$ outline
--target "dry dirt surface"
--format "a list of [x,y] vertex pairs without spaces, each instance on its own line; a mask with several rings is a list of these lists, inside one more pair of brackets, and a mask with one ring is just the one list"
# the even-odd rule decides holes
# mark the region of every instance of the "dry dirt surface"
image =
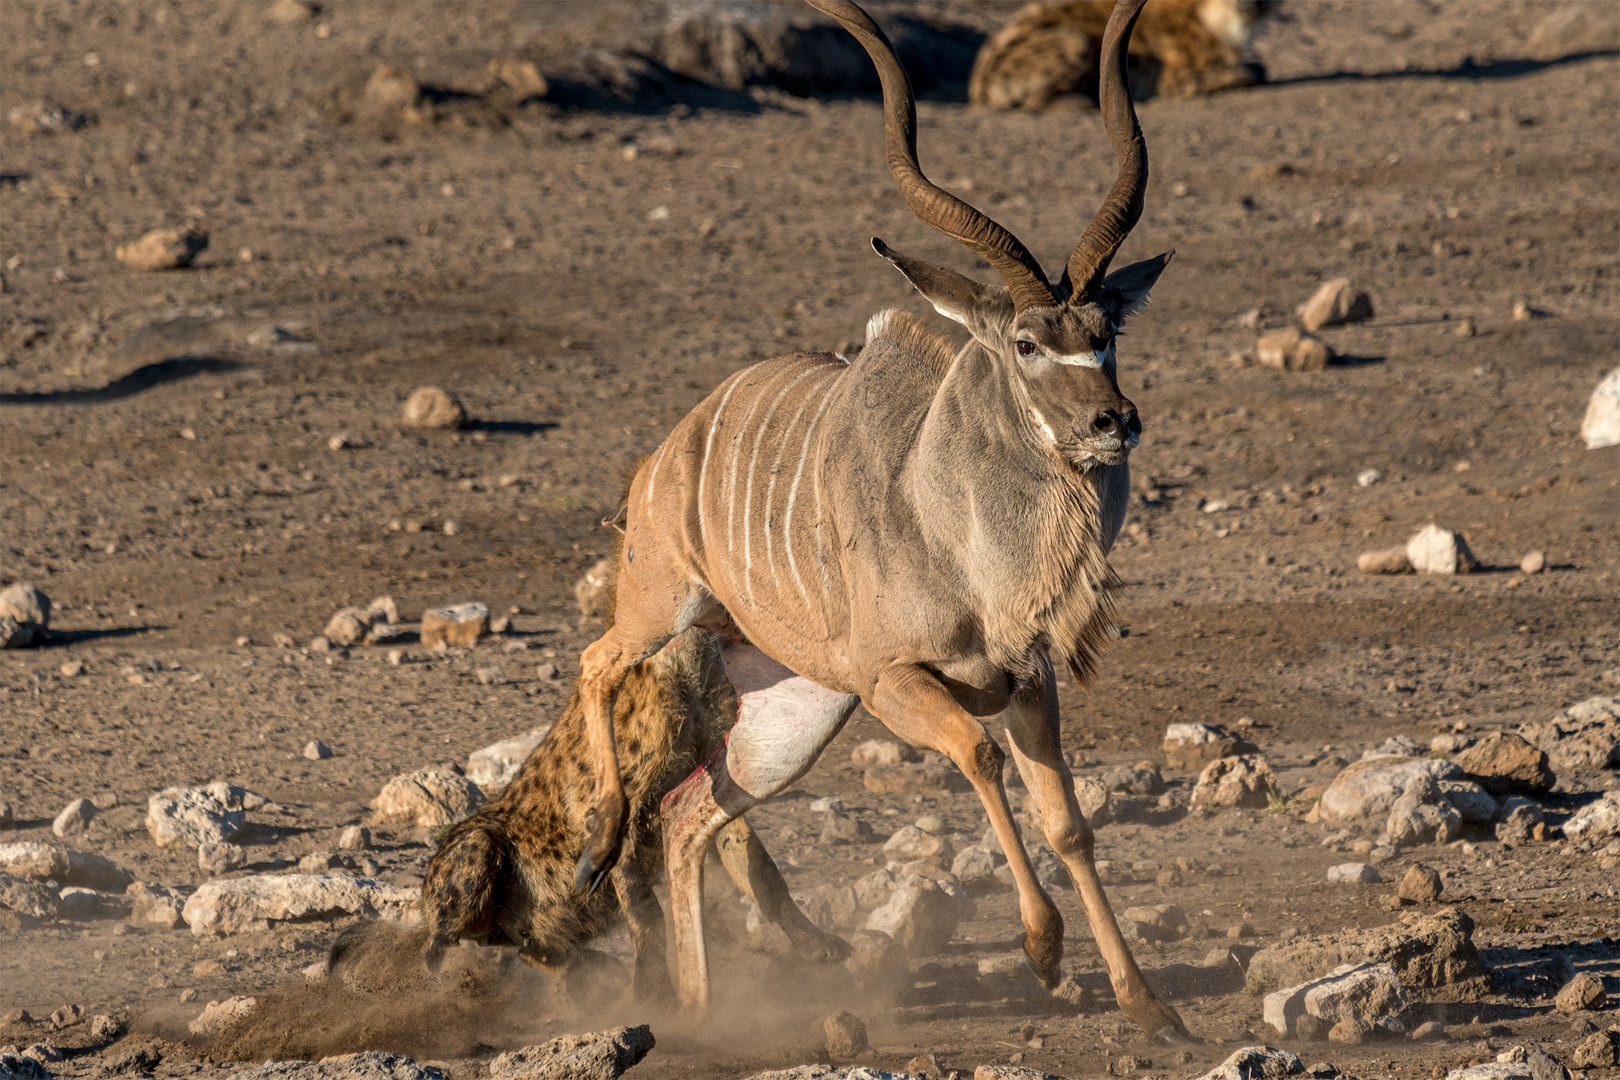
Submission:
[[[879,104],[870,95],[709,86],[670,74],[647,45],[675,10],[647,4],[81,3],[5,2],[1,16],[0,168],[0,584],[34,582],[57,606],[44,646],[0,652],[0,843],[45,842],[108,857],[141,880],[188,892],[209,879],[186,844],[157,848],[143,824],[149,795],[223,779],[265,796],[240,839],[252,874],[331,849],[391,776],[446,762],[550,720],[601,622],[579,616],[572,584],[607,551],[622,479],[688,408],[738,367],[791,349],[855,349],[873,312],[896,305],[948,328],[867,245],[869,236],[988,280],[988,268],[908,215],[882,168]],[[1064,742],[1082,776],[1156,759],[1167,722],[1223,722],[1259,744],[1284,788],[1268,809],[1188,810],[1191,772],[1098,834],[1116,908],[1172,902],[1189,915],[1189,936],[1136,948],[1203,1044],[1174,1050],[1147,1043],[1120,1018],[1073,892],[1061,892],[1070,968],[1093,1002],[1077,1007],[999,973],[1017,949],[1014,893],[989,886],[947,948],[880,990],[760,952],[730,888],[714,881],[720,1015],[706,1027],[624,1001],[580,1005],[538,973],[473,956],[450,984],[410,972],[368,994],[305,990],[303,973],[352,919],[293,922],[222,939],[128,923],[117,899],[88,901],[52,923],[0,925],[0,1046],[54,1045],[54,1075],[227,1075],[238,1066],[186,1025],[212,999],[257,995],[281,1025],[241,1060],[394,1049],[473,1078],[495,1054],[567,1032],[649,1022],[659,1042],[634,1077],[735,1077],[821,1058],[821,1017],[847,1007],[865,1019],[872,1047],[854,1063],[897,1071],[922,1051],[959,1073],[1012,1061],[1064,1076],[1196,1076],[1242,1045],[1270,1041],[1358,1076],[1430,1076],[1526,1044],[1561,1058],[1617,1015],[1552,1009],[1571,964],[1620,989],[1618,874],[1557,828],[1615,773],[1569,774],[1544,801],[1545,839],[1509,848],[1484,830],[1388,855],[1378,872],[1392,883],[1416,860],[1436,867],[1496,978],[1490,989],[1449,1004],[1414,993],[1414,1017],[1446,1026],[1439,1040],[1316,1044],[1268,1032],[1236,960],[1209,951],[1390,923],[1393,885],[1327,882],[1358,839],[1304,819],[1333,771],[1389,737],[1510,729],[1620,688],[1620,449],[1585,450],[1577,433],[1589,393],[1620,360],[1620,64],[1613,50],[1530,40],[1555,4],[1289,1],[1255,40],[1273,82],[1224,96],[1143,104],[1153,172],[1144,215],[1121,259],[1178,253],[1121,347],[1121,385],[1143,414],[1130,522],[1116,550],[1122,634],[1089,692],[1063,685]],[[885,11],[943,50],[920,109],[924,167],[1015,230],[1049,266],[1065,257],[1114,172],[1096,110],[1072,100],[1035,115],[968,109],[962,57],[1011,7],[916,4]],[[883,729],[863,712],[794,791],[750,816],[798,893],[854,882],[886,862],[879,846],[825,847],[812,797],[835,796],[883,837],[926,814],[960,849],[983,833],[983,812],[967,793],[870,793],[849,751]],[[311,646],[334,610],[391,594],[408,621],[435,604],[478,599],[512,625],[472,649]],[[1242,361],[1326,279],[1344,276],[1372,296],[1373,319],[1322,333],[1344,359],[1320,372],[1284,372]],[[1357,553],[1398,544],[1430,520],[1464,534],[1483,568],[1461,576],[1358,575]],[[406,889],[418,883],[434,839],[417,826],[380,826],[361,870]],[[210,237],[190,268],[139,273],[114,255],[151,229],[189,225]],[[401,405],[424,383],[458,396],[471,420],[458,432],[405,428]],[[491,83],[490,61],[534,61],[545,96]],[[102,808],[85,831],[57,841],[51,819],[79,797]],[[411,74],[404,104],[364,90],[379,64]],[[47,1016],[78,1004],[86,1020],[55,1031]]]

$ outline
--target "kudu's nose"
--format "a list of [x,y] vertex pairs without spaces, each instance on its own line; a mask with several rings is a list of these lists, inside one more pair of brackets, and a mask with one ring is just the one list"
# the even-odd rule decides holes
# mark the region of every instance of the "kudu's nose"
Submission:
[[1123,442],[1134,436],[1140,436],[1141,425],[1135,406],[1125,401],[1119,408],[1100,409],[1092,423],[1098,434],[1115,436]]

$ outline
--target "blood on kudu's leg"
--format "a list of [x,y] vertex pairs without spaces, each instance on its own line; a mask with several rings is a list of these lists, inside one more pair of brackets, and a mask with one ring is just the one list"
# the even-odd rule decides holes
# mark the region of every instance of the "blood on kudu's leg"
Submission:
[[[680,1001],[689,1011],[702,1012],[710,998],[702,905],[702,874],[705,851],[718,832],[757,803],[780,792],[803,775],[846,722],[858,698],[828,690],[798,676],[749,645],[731,644],[725,650],[727,674],[739,694],[739,716],[724,749],[663,799],[661,810],[676,948],[677,982]],[[778,874],[763,867],[736,866],[738,858],[750,865],[757,859],[745,838],[740,852],[733,836],[720,848],[734,879],[740,869],[748,885],[738,882],[762,905],[792,903]],[[802,951],[826,944],[808,935],[795,943]],[[792,936],[790,920],[782,919],[783,928]]]
[[1091,931],[1106,964],[1119,1008],[1150,1036],[1176,1042],[1194,1041],[1176,1011],[1159,1000],[1147,985],[1119,929],[1094,864],[1094,834],[1078,807],[1072,775],[1061,757],[1055,684],[1049,664],[1040,685],[1015,698],[1002,715],[1019,774],[1038,806],[1045,836],[1068,870],[1084,906]]

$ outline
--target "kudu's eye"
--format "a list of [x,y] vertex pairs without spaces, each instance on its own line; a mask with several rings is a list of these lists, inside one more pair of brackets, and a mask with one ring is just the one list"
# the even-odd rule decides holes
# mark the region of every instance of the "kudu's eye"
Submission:
[[1019,356],[1027,358],[1033,356],[1036,352],[1036,346],[1033,342],[1025,340],[1020,340],[1016,342],[1016,348]]

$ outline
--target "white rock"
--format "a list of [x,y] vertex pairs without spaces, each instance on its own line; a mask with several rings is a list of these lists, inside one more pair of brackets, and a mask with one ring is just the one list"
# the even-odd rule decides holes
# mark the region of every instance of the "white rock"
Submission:
[[1599,449],[1620,444],[1620,367],[1608,373],[1593,391],[1581,427],[1581,435],[1588,449]]
[[429,828],[453,823],[464,818],[485,801],[476,784],[449,768],[433,767],[393,778],[387,783],[371,805],[376,812],[373,819],[374,824],[405,822]]
[[1496,800],[1478,784],[1471,781],[1438,781],[1441,795],[1459,814],[1464,822],[1483,823],[1495,820],[1498,808]]
[[1280,792],[1275,774],[1263,756],[1250,754],[1219,759],[1208,764],[1203,770],[1191,796],[1192,806],[1265,808]]
[[864,928],[885,933],[914,956],[931,955],[941,950],[951,939],[967,905],[924,879],[917,879],[921,884],[906,884],[896,887],[886,903],[871,914]]
[[1478,565],[1462,536],[1431,523],[1410,538],[1407,545],[1407,559],[1417,573],[1446,575],[1471,572]]
[[[1101,782],[1088,777],[1076,777],[1074,783],[1076,799],[1082,814],[1092,827],[1100,827],[1112,821],[1113,801],[1112,796]],[[1032,815],[1038,824],[1038,810],[1031,806]]]
[[1355,289],[1348,278],[1326,281],[1299,310],[1304,328],[1313,332],[1322,328],[1363,321],[1372,317],[1374,313],[1370,299],[1365,292]]
[[122,917],[130,912],[132,904],[121,895],[77,886],[68,886],[61,889],[59,894],[61,918],[72,920],[84,920]]
[[344,829],[340,836],[338,845],[340,849],[349,850],[369,850],[372,845],[372,837],[369,829],[360,825],[350,825]]
[[915,826],[906,826],[894,833],[884,845],[883,852],[888,858],[902,862],[924,859],[942,866],[949,864],[953,855],[952,846],[949,840],[929,833]]
[[102,856],[59,848],[35,841],[0,845],[0,871],[38,880],[54,880],[63,885],[75,885],[98,889],[124,891],[134,880],[133,875]]
[[1352,862],[1331,866],[1327,872],[1327,880],[1354,883],[1379,883],[1382,879],[1375,867],[1365,863]]
[[594,1033],[565,1035],[540,1045],[527,1047],[498,1055],[489,1063],[489,1075],[494,1080],[613,1080],[642,1060],[655,1046],[654,1036],[647,1024]]
[[957,854],[951,865],[951,871],[963,884],[968,884],[994,880],[995,870],[1006,862],[1005,857],[998,852],[992,852],[978,846],[972,846]]
[[159,847],[178,842],[193,845],[226,843],[246,825],[246,799],[249,793],[245,789],[219,781],[202,788],[168,788],[149,797],[146,827]]
[[1593,697],[1573,705],[1551,720],[1530,722],[1521,726],[1518,733],[1530,743],[1548,754],[1550,764],[1560,777],[1568,773],[1620,768],[1620,697]]
[[130,921],[137,924],[150,924],[169,929],[174,929],[184,924],[182,913],[185,898],[177,891],[162,886],[139,882],[135,882],[126,889],[125,896],[131,903]]
[[1344,1020],[1354,1020],[1368,1028],[1398,1030],[1408,1003],[1396,971],[1389,963],[1343,964],[1326,976],[1265,995],[1263,1007],[1264,1020],[1281,1035],[1294,1034],[1299,1019],[1306,1015],[1314,1016],[1330,1026]]
[[1253,1080],[1285,1077],[1305,1072],[1305,1068],[1298,1057],[1287,1051],[1266,1046],[1252,1046],[1239,1049],[1229,1056],[1221,1065],[1197,1078],[1197,1080]]
[[72,801],[57,815],[52,824],[52,833],[60,838],[83,833],[96,815],[96,808],[89,799],[80,798]]
[[222,1001],[216,1000],[210,1001],[199,1016],[187,1025],[191,1033],[208,1038],[214,1038],[230,1025],[248,1016],[258,1005],[255,997],[237,996]]
[[1168,724],[1162,745],[1169,768],[1181,770],[1200,770],[1210,762],[1223,758],[1256,751],[1257,747],[1219,725],[1180,722]]
[[247,864],[247,854],[243,848],[233,843],[213,843],[205,842],[198,845],[198,865],[201,870],[215,876],[227,873]]
[[920,755],[911,747],[893,740],[868,740],[858,745],[851,753],[851,763],[859,768],[866,768],[920,760]]
[[550,730],[550,725],[534,729],[526,734],[495,743],[473,752],[468,759],[467,778],[487,793],[506,787],[515,776],[529,756]]
[[9,616],[18,623],[29,624],[45,629],[49,626],[52,609],[51,601],[45,593],[33,585],[18,582],[0,591],[0,616]]
[[331,919],[350,914],[415,922],[419,890],[400,888],[372,879],[342,875],[268,874],[206,881],[185,903],[182,914],[195,936],[221,935],[265,931],[272,923]]
[[303,757],[308,760],[323,760],[333,757],[333,751],[323,742],[319,740],[310,740],[303,749]]
[[1385,830],[1392,845],[1401,846],[1431,842],[1445,845],[1461,833],[1462,816],[1445,798],[1436,780],[1429,773],[1419,773],[1392,806],[1386,819]]
[[1578,842],[1585,841],[1597,843],[1620,835],[1620,789],[1610,789],[1598,800],[1585,806],[1564,824],[1563,831],[1568,839]]
[[1370,468],[1364,470],[1357,475],[1357,480],[1358,486],[1365,488],[1378,483],[1382,480],[1382,475],[1380,471],[1375,468]]
[[1437,781],[1464,779],[1463,770],[1452,762],[1434,759],[1387,755],[1355,762],[1341,771],[1325,792],[1319,804],[1321,820],[1331,825],[1364,817],[1385,816],[1398,798],[1423,775],[1427,774]]

